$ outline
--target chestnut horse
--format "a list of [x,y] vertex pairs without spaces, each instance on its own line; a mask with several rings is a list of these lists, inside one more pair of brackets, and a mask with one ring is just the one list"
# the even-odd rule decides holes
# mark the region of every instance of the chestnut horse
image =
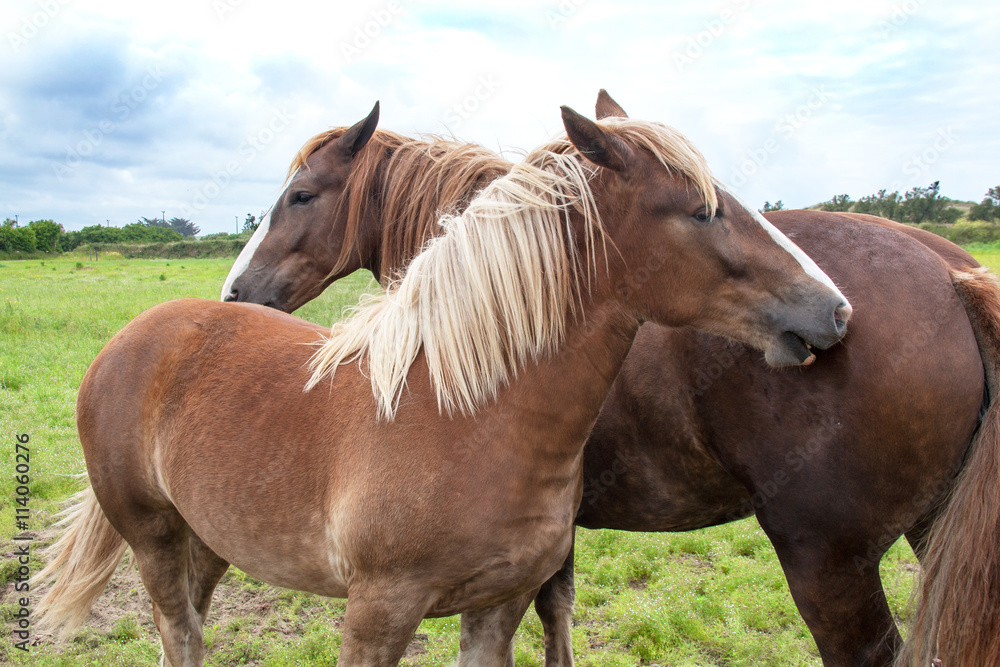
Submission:
[[[808,347],[829,348],[843,337],[851,307],[826,275],[786,237],[716,187],[702,157],[682,136],[663,125],[620,119],[596,123],[562,107],[567,136],[537,149],[476,197],[461,216],[442,217],[444,234],[433,239],[390,290],[324,336],[321,328],[267,307],[188,299],[161,304],[134,319],[102,350],[82,381],[77,407],[78,426],[91,485],[77,504],[71,525],[55,547],[57,555],[38,578],[59,577],[38,607],[47,626],[71,625],[100,593],[126,548],[131,546],[171,666],[203,664],[202,628],[215,585],[230,563],[273,585],[347,598],[339,665],[396,665],[422,617],[459,614],[490,634],[463,656],[468,665],[503,665],[517,623],[537,590],[562,564],[571,546],[573,520],[582,495],[582,447],[643,320],[708,329],[754,344],[778,368],[813,358]],[[654,262],[663,267],[629,291],[616,288],[628,272]]]
[[[937,235],[875,216],[784,210],[767,216],[809,252],[860,306],[846,347],[820,356],[815,373],[774,373],[745,347],[693,330],[643,326],[585,449],[585,486],[577,523],[590,527],[653,531],[691,530],[756,514],[775,546],[795,600],[827,665],[890,665],[901,641],[878,576],[878,563],[889,545],[904,533],[924,561],[927,530],[963,459],[977,425],[984,392],[982,363],[967,313],[956,296],[950,273],[980,266],[968,253]],[[393,153],[378,145],[383,191],[371,197],[368,217],[349,222],[332,204],[340,197],[358,197],[341,186],[318,190],[331,203],[305,211],[286,206],[288,191],[274,208],[275,230],[258,240],[257,252],[231,271],[222,298],[263,302],[277,271],[291,290],[312,290],[319,282],[283,269],[289,236],[304,228],[321,228],[328,242],[309,248],[317,264],[333,269],[335,252],[348,255],[342,240],[348,228],[359,225],[353,263],[343,271],[365,267],[384,282],[396,266],[363,259],[379,256],[384,198],[404,199],[413,175],[384,167]],[[569,635],[573,592],[571,557],[561,572],[543,587],[535,603],[545,629],[547,665],[573,664]],[[316,176],[340,149],[336,141],[299,154],[294,169],[308,161],[311,181],[294,181],[289,189],[314,187]],[[620,106],[601,90],[597,116],[626,116]],[[342,168],[360,181],[354,170],[373,169],[357,162]],[[435,228],[412,218],[405,223],[431,232]],[[408,254],[415,254],[425,239],[416,236]],[[427,197],[437,193],[422,188],[412,196]],[[434,170],[435,163],[426,160],[420,170]],[[401,220],[389,216],[397,233]],[[987,344],[983,357],[995,354]]]

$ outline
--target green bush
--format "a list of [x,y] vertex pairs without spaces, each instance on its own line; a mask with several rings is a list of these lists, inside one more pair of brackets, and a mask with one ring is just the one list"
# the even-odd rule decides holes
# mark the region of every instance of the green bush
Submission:
[[58,249],[62,252],[68,252],[76,248],[83,243],[81,233],[78,231],[70,231],[62,234],[58,242]]
[[847,193],[835,196],[829,200],[819,205],[820,210],[835,212],[845,212],[850,210],[855,203]]
[[34,231],[37,250],[47,252],[57,251],[60,237],[63,232],[62,226],[51,220],[37,220],[29,223],[29,227]]
[[245,241],[249,239],[250,235],[249,233],[245,233],[235,234],[223,232],[214,233],[198,237],[198,241],[223,240],[234,240],[238,241],[240,240]]
[[6,225],[0,228],[0,251],[9,252],[32,253],[36,251],[36,240],[35,231],[30,227],[15,227]]
[[121,243],[161,243],[179,241],[183,239],[182,234],[172,229],[155,226],[148,226],[141,223],[132,223],[121,228]]
[[965,245],[971,243],[988,243],[1000,241],[1000,225],[984,221],[961,221],[950,225],[933,223],[922,223],[915,226],[941,236],[958,245]]
[[1000,207],[996,206],[992,199],[986,198],[979,203],[973,206],[970,210],[968,216],[970,220],[983,220],[985,221],[1000,220]]
[[[120,228],[95,226],[86,227],[82,230],[67,232],[60,237],[58,247],[60,251],[67,252],[88,244],[99,246],[124,244],[137,247],[146,244],[163,244],[180,241],[184,238],[179,232],[168,228],[145,225],[141,223],[133,223]],[[126,255],[129,251],[119,251]],[[130,251],[134,254],[136,247]]]
[[960,209],[953,207],[947,207],[939,212],[935,222],[943,224],[952,224],[957,222],[962,216],[962,212]]
[[95,243],[77,246],[76,250],[81,252],[96,251],[103,256],[107,253],[116,253],[125,258],[141,258],[145,259],[158,258],[170,259],[175,258],[192,258],[237,257],[246,242],[245,239],[235,240],[184,241],[164,243]]
[[116,227],[95,225],[82,228],[79,232],[81,243],[120,243],[123,241],[122,236],[122,230]]

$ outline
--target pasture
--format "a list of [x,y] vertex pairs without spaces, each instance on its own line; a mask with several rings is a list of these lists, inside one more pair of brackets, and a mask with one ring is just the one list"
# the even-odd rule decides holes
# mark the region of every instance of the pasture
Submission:
[[[216,298],[233,259],[120,260],[65,256],[57,259],[0,262],[0,422],[4,453],[0,468],[0,530],[5,546],[0,570],[4,581],[0,662],[8,664],[55,665],[101,664],[156,665],[159,648],[148,602],[135,571],[122,566],[86,624],[66,645],[55,646],[44,636],[27,654],[14,648],[17,560],[11,557],[16,533],[15,434],[30,435],[30,487],[31,573],[40,570],[38,551],[51,535],[46,529],[60,502],[84,486],[76,474],[85,471],[73,421],[76,391],[87,367],[106,342],[133,317],[154,304],[180,297]],[[579,530],[577,538],[577,599],[573,632],[578,665],[820,665],[814,643],[795,609],[771,545],[754,520],[683,534],[647,534]],[[205,633],[209,665],[330,665],[337,657],[344,602],[272,588],[231,568],[217,591]],[[424,621],[406,655],[405,665],[450,665],[458,648],[458,617]],[[314,322],[329,324],[364,291],[379,289],[366,271],[338,282],[296,314]],[[915,559],[906,543],[897,543],[882,562],[883,579],[893,613],[903,616],[916,570]],[[530,609],[517,635],[517,665],[542,665],[541,625]],[[1000,248],[978,245],[970,250],[987,265],[1000,267]]]

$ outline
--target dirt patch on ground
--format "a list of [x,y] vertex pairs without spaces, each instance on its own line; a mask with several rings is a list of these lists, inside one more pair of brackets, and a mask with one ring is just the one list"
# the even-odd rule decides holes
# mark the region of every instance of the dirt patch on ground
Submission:
[[[261,584],[231,569],[216,588],[206,627],[217,626],[222,631],[210,654],[226,647],[226,633],[238,631],[256,636],[270,635],[290,640],[301,636],[306,625],[316,621],[326,624],[332,629],[339,628],[343,619],[342,606],[327,598],[303,593],[295,593]],[[123,620],[131,617],[138,625],[140,637],[159,642],[159,635],[152,618],[152,605],[135,568],[122,564],[90,612],[81,632],[89,633],[88,642],[109,640],[117,634]],[[413,658],[426,652],[427,635],[417,634],[408,648],[405,657]],[[35,646],[51,645],[55,640],[51,635],[33,632]],[[47,589],[38,586],[30,593],[34,603]],[[3,592],[3,601],[10,602],[14,584],[9,584]],[[252,667],[257,662],[239,662]]]
[[682,554],[674,558],[675,561],[681,563],[697,572],[712,570],[714,566],[711,561],[699,558],[697,556],[690,554]]

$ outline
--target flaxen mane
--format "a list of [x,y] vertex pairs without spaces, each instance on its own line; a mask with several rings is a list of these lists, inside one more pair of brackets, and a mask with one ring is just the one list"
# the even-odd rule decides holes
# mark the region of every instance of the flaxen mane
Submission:
[[[337,324],[312,360],[308,390],[336,372],[338,365],[361,359],[369,376],[381,418],[392,420],[411,365],[422,349],[442,412],[472,415],[483,403],[496,397],[498,391],[524,363],[555,351],[564,336],[567,323],[582,295],[581,275],[596,265],[598,242],[604,243],[604,232],[589,183],[597,169],[583,159],[569,141],[562,137],[532,152],[507,175],[494,181],[459,215],[447,215],[440,220],[445,235],[434,238],[412,262],[404,276],[383,295],[368,298],[351,319]],[[658,125],[623,119],[603,123],[633,146],[651,151],[669,170],[685,177],[714,209],[716,197],[711,175],[700,154],[677,131]],[[584,220],[585,250],[578,252],[569,218],[572,209],[580,212]]]
[[[339,273],[350,261],[351,252],[360,252],[357,242],[358,232],[366,216],[375,216],[381,226],[379,265],[383,284],[389,281],[388,267],[403,267],[419,250],[428,238],[440,234],[438,223],[442,215],[459,212],[490,182],[509,171],[511,163],[481,146],[432,136],[416,139],[378,129],[369,142],[355,157],[340,206],[347,206],[347,219],[342,248],[331,274]],[[346,128],[338,128],[314,136],[299,150],[289,169],[288,178],[305,165],[308,158],[327,143],[343,134]]]

